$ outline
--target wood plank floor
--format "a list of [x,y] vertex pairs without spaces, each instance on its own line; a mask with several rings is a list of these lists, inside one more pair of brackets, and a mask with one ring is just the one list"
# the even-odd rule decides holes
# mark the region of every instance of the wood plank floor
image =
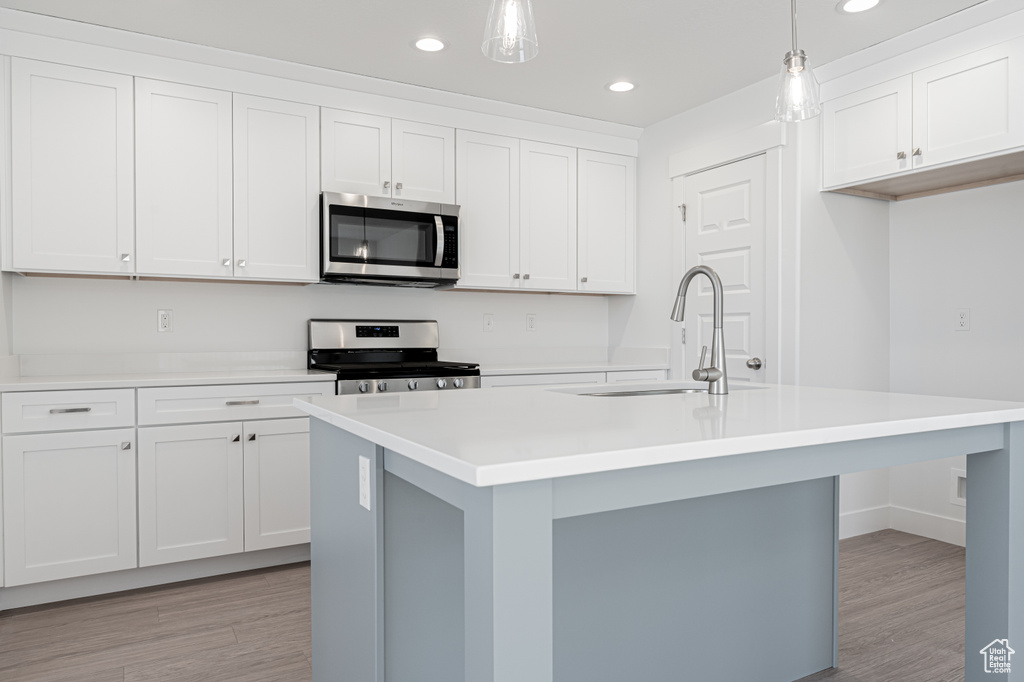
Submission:
[[[309,564],[296,565],[0,613],[0,682],[300,682],[311,679]],[[883,531],[840,542],[840,668],[805,678],[805,682],[951,682],[963,679],[964,551],[958,547],[894,531]]]

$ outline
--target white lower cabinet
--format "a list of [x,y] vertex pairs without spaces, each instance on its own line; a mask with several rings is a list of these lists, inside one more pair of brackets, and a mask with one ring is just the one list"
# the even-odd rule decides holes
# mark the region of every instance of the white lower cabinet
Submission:
[[8,587],[137,567],[136,549],[135,429],[123,429],[7,436],[3,438],[4,585]]
[[206,424],[140,428],[138,465],[139,525],[139,565],[147,566],[241,552],[243,547],[242,423],[215,423]]
[[244,490],[244,550],[249,551],[310,542],[310,482],[309,417],[279,420],[248,422],[244,424],[243,470]]
[[287,419],[140,428],[139,433],[139,529],[140,566],[146,566],[305,543],[309,541],[309,419],[303,417]]

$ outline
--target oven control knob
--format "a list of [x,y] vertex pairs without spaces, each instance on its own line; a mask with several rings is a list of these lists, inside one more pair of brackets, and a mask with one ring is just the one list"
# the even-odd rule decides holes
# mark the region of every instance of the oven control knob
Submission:
[[412,380],[408,382],[408,389],[413,391],[418,389],[418,381],[414,380]]
[[364,381],[359,382],[359,383],[357,387],[359,392],[361,393],[365,393],[368,391],[369,387],[368,383]]
[[377,388],[379,392],[386,392],[388,389],[388,385],[386,381],[379,381],[377,384]]
[[446,388],[447,384],[446,380],[442,378],[441,379],[437,379],[436,384],[436,385],[438,389],[442,389]]
[[453,383],[455,388],[462,388],[464,384],[464,383],[463,379],[459,378],[455,378]]

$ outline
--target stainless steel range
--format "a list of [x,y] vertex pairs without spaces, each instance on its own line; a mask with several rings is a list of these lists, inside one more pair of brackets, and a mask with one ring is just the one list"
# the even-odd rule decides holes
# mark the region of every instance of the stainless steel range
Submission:
[[438,361],[439,335],[437,321],[377,320],[337,320],[313,319],[308,322],[308,368],[337,373],[337,395],[434,390],[455,390],[480,387],[479,364]]

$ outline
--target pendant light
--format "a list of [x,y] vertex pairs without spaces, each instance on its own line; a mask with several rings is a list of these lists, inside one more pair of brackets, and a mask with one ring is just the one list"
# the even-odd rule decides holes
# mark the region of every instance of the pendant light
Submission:
[[486,56],[496,61],[508,63],[518,63],[525,62],[535,57],[538,52],[538,43],[530,0],[493,0],[487,22],[482,50]]
[[807,62],[807,57],[803,50],[797,48],[796,0],[791,0],[792,33],[793,45],[792,50],[785,55],[776,105],[776,120],[784,122],[796,122],[812,118],[820,114],[819,86]]

